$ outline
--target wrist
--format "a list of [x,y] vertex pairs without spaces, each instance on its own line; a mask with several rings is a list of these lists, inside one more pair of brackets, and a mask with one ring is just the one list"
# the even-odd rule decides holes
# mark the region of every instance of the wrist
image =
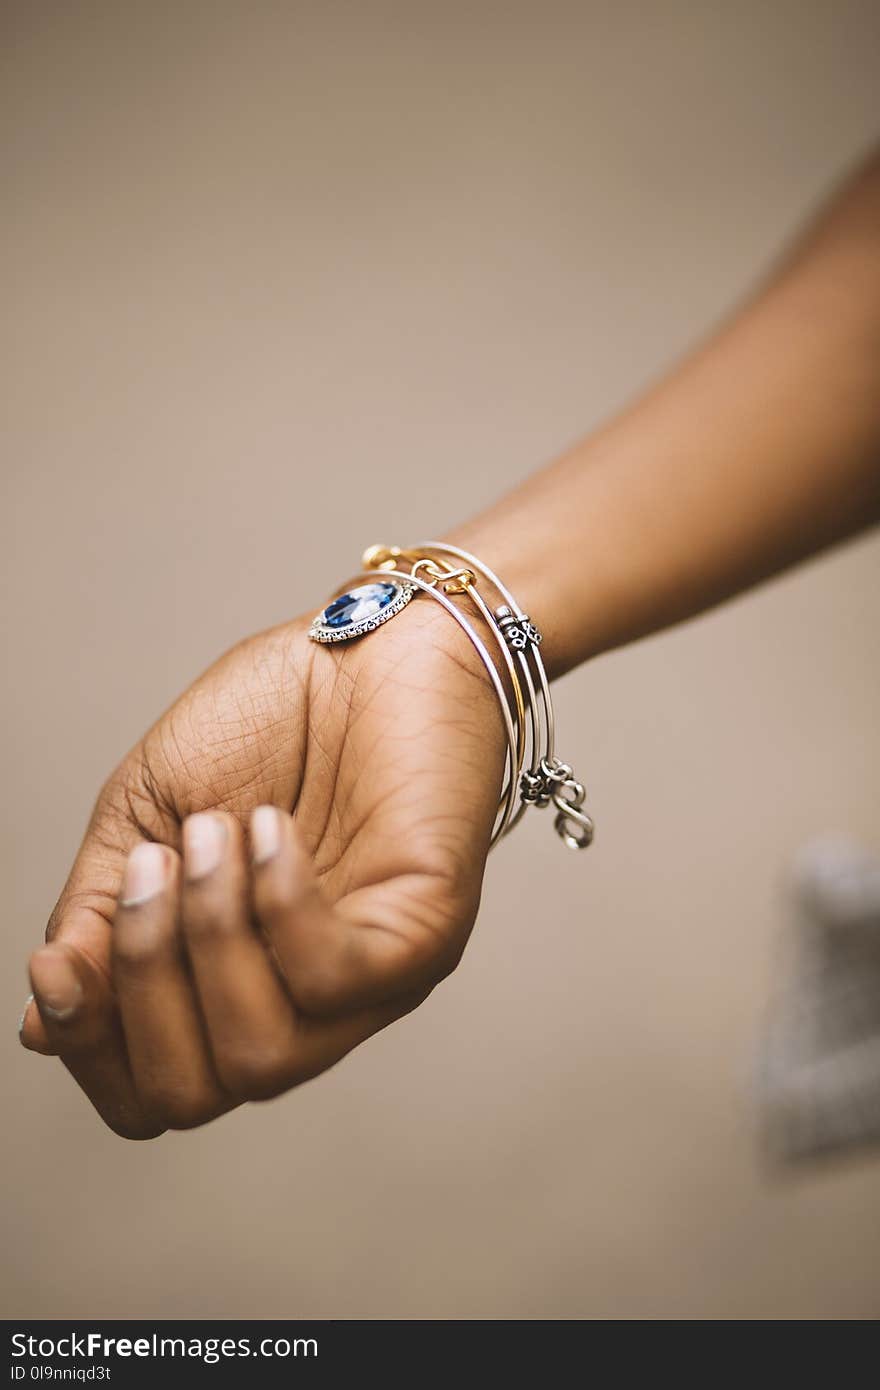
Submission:
[[[543,635],[502,578],[485,559],[451,541],[420,540],[403,546],[374,543],[363,552],[361,578],[374,581],[349,587],[314,618],[308,636],[320,646],[334,646],[363,636],[393,619],[400,638],[407,619],[397,614],[413,613],[414,601],[427,594],[430,603],[420,605],[426,617],[433,603],[463,632],[488,676],[501,713],[507,747],[503,785],[489,846],[511,830],[529,808],[556,808],[552,827],[569,848],[581,850],[593,842],[593,820],[583,808],[586,791],[571,767],[557,752],[554,712],[542,650]],[[393,636],[382,644],[394,670],[398,667]],[[566,658],[559,642],[553,660],[557,670]],[[455,657],[458,668],[472,666]]]
[[514,494],[487,513],[446,533],[443,539],[474,554],[497,574],[542,633],[541,653],[550,679],[556,679],[602,649],[601,634],[593,616],[594,592],[587,587],[586,577],[571,546],[560,545],[555,523],[536,518],[535,509]]

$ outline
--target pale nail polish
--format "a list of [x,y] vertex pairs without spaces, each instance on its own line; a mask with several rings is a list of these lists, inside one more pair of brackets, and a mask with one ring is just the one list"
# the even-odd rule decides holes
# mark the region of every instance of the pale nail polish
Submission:
[[19,1021],[18,1028],[19,1037],[23,1030],[28,1011],[32,1002],[34,1001],[34,996],[32,992],[26,997]]
[[31,971],[37,1003],[41,1014],[57,1021],[67,1021],[75,1015],[83,999],[83,989],[67,951],[49,947],[40,951],[32,958]]
[[130,854],[125,867],[120,900],[123,906],[134,906],[146,902],[161,892],[166,887],[168,876],[168,861],[164,847],[154,842],[143,842],[135,847]]
[[220,818],[209,813],[199,813],[189,817],[185,822],[183,828],[184,863],[187,879],[199,879],[213,872],[220,864],[227,836],[226,826]]
[[251,818],[251,841],[254,863],[262,864],[275,856],[279,852],[281,841],[281,826],[279,813],[276,807],[269,805],[262,805],[255,809]]

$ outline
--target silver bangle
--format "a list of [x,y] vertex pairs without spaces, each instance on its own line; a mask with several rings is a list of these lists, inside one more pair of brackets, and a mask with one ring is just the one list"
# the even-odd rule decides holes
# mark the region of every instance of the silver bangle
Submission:
[[[460,548],[439,542],[428,542],[407,548],[372,546],[363,555],[363,584],[354,583],[315,617],[308,633],[314,641],[335,643],[364,635],[392,618],[420,592],[438,601],[466,633],[488,673],[499,701],[507,742],[504,781],[491,844],[510,831],[530,806],[555,808],[554,828],[568,848],[583,849],[593,841],[593,819],[582,809],[586,792],[570,766],[555,755],[555,722],[548,678],[540,653],[541,633],[495,573],[475,556]],[[483,622],[500,657],[501,675],[487,646],[462,607],[469,602]],[[495,591],[501,603],[489,603],[481,591],[483,582]]]

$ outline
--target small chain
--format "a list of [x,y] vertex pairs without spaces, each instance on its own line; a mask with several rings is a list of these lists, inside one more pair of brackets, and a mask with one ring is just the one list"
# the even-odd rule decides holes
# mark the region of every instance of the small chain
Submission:
[[520,781],[521,800],[526,804],[544,808],[552,804],[558,811],[553,823],[557,833],[571,848],[585,848],[592,842],[594,831],[593,819],[581,809],[586,796],[585,787],[575,778],[572,767],[556,758],[550,759],[543,758],[536,772],[528,771],[522,773]]

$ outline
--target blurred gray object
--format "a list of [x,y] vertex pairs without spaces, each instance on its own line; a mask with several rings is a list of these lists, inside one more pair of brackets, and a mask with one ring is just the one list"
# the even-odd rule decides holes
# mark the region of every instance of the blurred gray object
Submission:
[[880,858],[847,840],[827,838],[807,845],[797,859],[794,876],[795,915],[782,968],[780,992],[772,1010],[761,1066],[761,1101],[766,1135],[773,1157],[785,1162],[834,1155],[858,1146],[880,1143]]

